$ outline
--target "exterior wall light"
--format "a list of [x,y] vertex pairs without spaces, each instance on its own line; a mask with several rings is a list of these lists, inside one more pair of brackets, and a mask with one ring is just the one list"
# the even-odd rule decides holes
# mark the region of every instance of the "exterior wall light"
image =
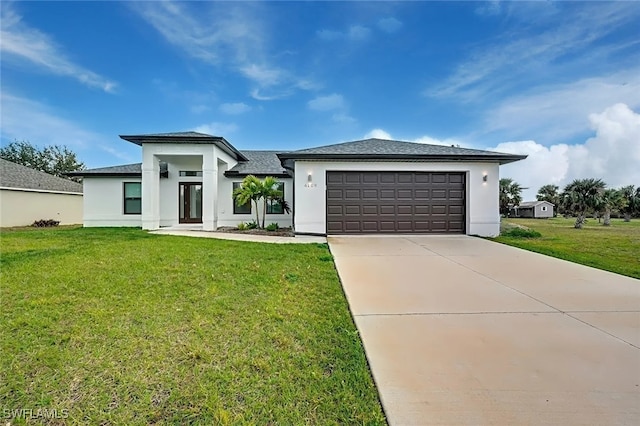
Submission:
[[312,178],[312,174],[310,171],[308,174],[307,180],[310,184],[311,183],[313,179]]
[[485,173],[483,176],[483,182],[487,182],[488,180],[488,175]]

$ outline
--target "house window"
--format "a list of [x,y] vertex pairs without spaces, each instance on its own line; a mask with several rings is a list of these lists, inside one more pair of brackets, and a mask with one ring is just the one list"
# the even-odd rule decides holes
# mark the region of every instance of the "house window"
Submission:
[[546,212],[547,210],[547,206],[541,206],[541,211]]
[[[284,210],[282,205],[279,201],[271,200],[267,205],[267,209],[266,213],[269,214],[283,214]],[[284,182],[280,182],[276,184],[276,186],[277,190],[281,192],[283,195],[283,199],[284,197]]]
[[124,182],[123,186],[124,200],[124,214],[141,214],[141,182]]
[[202,171],[179,171],[179,176],[184,177],[201,177],[202,175]]
[[[251,214],[251,200],[246,203],[242,205],[237,205],[235,199],[233,199],[233,213],[236,214]],[[241,182],[233,182],[233,190],[235,193],[235,190],[241,187]]]

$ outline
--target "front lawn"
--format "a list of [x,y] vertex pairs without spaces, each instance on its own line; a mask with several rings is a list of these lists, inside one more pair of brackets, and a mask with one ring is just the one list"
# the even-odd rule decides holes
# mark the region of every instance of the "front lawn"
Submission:
[[[5,231],[1,232],[0,406],[5,410],[55,411],[69,417],[52,421],[67,424],[357,424],[386,424],[375,388],[330,255],[326,245],[276,245],[148,234],[138,229],[75,229],[58,229]],[[8,420],[21,424],[25,422],[25,413]]]
[[516,238],[505,236],[501,236],[494,239],[496,241],[586,265],[605,270],[633,277],[640,279],[640,220],[636,219],[626,223],[621,219],[612,219],[611,226],[606,227],[599,224],[596,219],[589,219],[582,229],[573,229],[574,219],[557,218],[545,219],[503,219],[503,225],[513,224],[525,226],[541,233],[541,238]]

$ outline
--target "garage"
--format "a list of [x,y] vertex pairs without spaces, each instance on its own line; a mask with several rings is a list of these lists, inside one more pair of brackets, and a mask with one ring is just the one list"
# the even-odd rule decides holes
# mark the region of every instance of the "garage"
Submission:
[[422,172],[326,171],[326,212],[327,234],[390,233],[415,233],[458,234],[465,233],[465,172]]

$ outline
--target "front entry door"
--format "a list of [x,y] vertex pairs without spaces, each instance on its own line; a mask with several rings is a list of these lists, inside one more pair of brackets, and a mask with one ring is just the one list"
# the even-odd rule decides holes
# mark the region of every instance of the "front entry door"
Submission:
[[202,183],[179,183],[179,223],[202,223]]

